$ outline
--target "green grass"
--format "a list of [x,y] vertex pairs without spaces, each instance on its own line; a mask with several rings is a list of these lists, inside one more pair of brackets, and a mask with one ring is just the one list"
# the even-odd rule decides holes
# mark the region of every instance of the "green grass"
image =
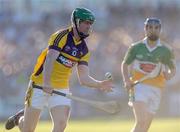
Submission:
[[[99,119],[96,120],[76,120],[70,121],[67,128],[65,132],[130,132],[130,130],[133,125],[133,121],[125,120],[115,120],[109,119],[111,120],[106,119],[106,120]],[[180,132],[180,119],[154,119],[154,120],[149,131],[150,132]],[[51,128],[51,123],[49,122],[43,122],[41,121],[38,125],[36,129],[36,132],[50,132]],[[0,132],[6,132],[6,130],[2,127],[4,127],[2,122],[0,125]],[[7,132],[19,132],[17,128]]]

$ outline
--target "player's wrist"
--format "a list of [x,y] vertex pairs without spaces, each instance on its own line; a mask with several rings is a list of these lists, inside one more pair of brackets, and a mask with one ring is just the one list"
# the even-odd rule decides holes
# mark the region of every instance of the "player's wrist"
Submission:
[[166,80],[170,80],[172,77],[170,73],[166,72],[163,73]]
[[126,83],[131,83],[130,79],[129,78],[127,79],[123,79],[123,82]]
[[102,87],[102,83],[103,81],[96,80],[96,88],[101,88]]

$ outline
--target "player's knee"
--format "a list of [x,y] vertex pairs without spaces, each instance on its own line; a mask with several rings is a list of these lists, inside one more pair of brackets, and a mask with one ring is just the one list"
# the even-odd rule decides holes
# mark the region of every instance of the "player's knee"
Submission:
[[33,126],[26,125],[26,127],[24,124],[21,131],[24,132],[34,132],[35,128],[31,127]]
[[65,130],[67,123],[67,121],[65,120],[61,120],[61,121],[54,123],[54,129],[53,127],[54,131],[52,132],[63,132]]
[[30,128],[24,128],[20,131],[25,132],[34,132],[34,130]]
[[23,132],[34,132],[34,130],[31,130],[27,128],[24,129],[20,131]]
[[145,125],[146,119],[144,118],[140,118],[136,121],[136,125],[137,124],[143,127]]

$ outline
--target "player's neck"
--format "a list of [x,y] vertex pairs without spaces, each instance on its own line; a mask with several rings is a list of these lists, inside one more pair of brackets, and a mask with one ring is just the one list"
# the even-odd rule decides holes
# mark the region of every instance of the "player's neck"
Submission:
[[74,37],[76,40],[76,41],[80,41],[80,38],[76,29],[74,28],[76,27],[73,27],[73,31]]
[[147,39],[147,43],[150,48],[152,48],[156,46],[157,44],[157,40],[155,41],[153,41],[149,39]]

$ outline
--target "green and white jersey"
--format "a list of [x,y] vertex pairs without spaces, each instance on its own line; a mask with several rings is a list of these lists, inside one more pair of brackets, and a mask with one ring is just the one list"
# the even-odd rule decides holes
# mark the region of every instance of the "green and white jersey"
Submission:
[[[145,37],[145,39],[141,41],[131,45],[124,59],[125,63],[129,65],[132,64],[132,78],[133,80],[137,80],[141,78],[146,74],[150,73],[157,65],[159,62],[163,64],[163,65],[167,65],[170,69],[173,69],[175,67],[174,62],[174,56],[172,50],[163,44],[161,44],[160,39],[158,42],[156,46],[152,48],[149,47],[147,43],[147,39]],[[144,83],[158,87],[164,87],[165,83],[165,79],[162,73],[158,77],[151,79],[149,79],[143,82]]]

